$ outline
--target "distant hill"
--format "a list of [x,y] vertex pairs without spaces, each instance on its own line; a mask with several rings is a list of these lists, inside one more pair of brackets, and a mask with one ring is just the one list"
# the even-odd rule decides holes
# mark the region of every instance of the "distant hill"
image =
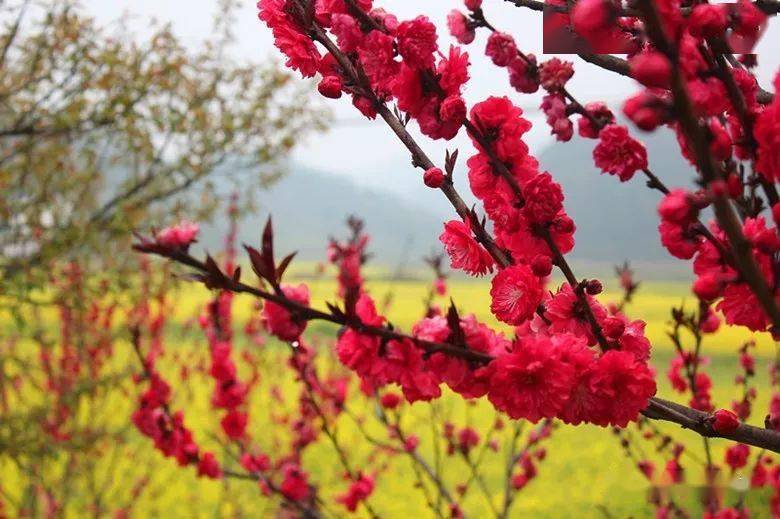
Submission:
[[[381,265],[393,269],[399,266],[418,266],[423,256],[441,247],[437,239],[444,221],[453,217],[452,209],[438,192],[422,188],[419,172],[412,170],[405,158],[400,156],[398,164],[374,164],[369,174],[387,178],[387,189],[361,187],[346,177],[293,164],[289,174],[268,190],[257,195],[258,213],[246,216],[240,225],[239,240],[257,244],[264,221],[269,213],[273,215],[279,251],[298,250],[300,259],[318,261],[323,260],[329,235],[344,236],[344,219],[351,214],[362,216],[372,237],[370,250]],[[630,182],[622,183],[615,177],[600,173],[593,164],[592,150],[597,141],[575,137],[570,143],[556,143],[537,153],[542,169],[550,171],[563,186],[566,196],[565,205],[577,224],[576,245],[571,257],[589,275],[607,275],[615,264],[628,259],[644,277],[669,279],[689,276],[689,267],[671,257],[659,243],[656,208],[661,194],[647,188],[642,174],[638,173]],[[673,134],[668,131],[637,135],[647,145],[651,169],[670,186],[692,185],[693,169],[681,156]],[[220,250],[225,222],[217,221],[215,225],[204,227],[202,243],[211,250]],[[465,191],[465,161],[472,150],[464,148],[455,180],[467,203],[475,202]]]
[[[659,192],[647,188],[644,175],[639,171],[630,181],[623,183],[616,177],[601,173],[593,164],[592,151],[597,141],[574,137],[570,143],[552,145],[537,156],[542,168],[551,172],[562,185],[566,196],[565,207],[577,224],[576,247],[572,254],[575,259],[596,262],[628,259],[640,262],[677,263],[661,245],[657,230],[658,220],[656,208],[661,196]],[[636,136],[646,144],[650,169],[668,186],[690,186],[695,175],[694,170],[680,154],[672,132],[663,130],[652,134],[640,133]]]
[[[442,229],[442,220],[429,210],[418,200],[408,200],[400,195],[359,187],[349,180],[335,175],[299,166],[292,166],[291,172],[267,190],[256,194],[257,213],[246,216],[239,224],[238,242],[257,244],[268,214],[273,215],[276,246],[279,252],[297,251],[300,259],[312,261],[324,261],[329,236],[343,237],[348,232],[344,223],[348,216],[355,214],[366,221],[367,232],[371,235],[370,252],[385,266],[390,268],[419,263],[420,258],[439,247],[438,237]],[[213,225],[204,226],[200,244],[211,250],[220,250],[225,228],[225,220],[218,219]]]

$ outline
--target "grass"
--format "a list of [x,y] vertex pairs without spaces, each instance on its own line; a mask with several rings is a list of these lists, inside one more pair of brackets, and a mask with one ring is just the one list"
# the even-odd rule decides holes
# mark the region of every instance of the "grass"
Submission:
[[[592,426],[560,426],[547,445],[547,459],[539,466],[540,474],[519,496],[512,517],[604,517],[607,509],[612,517],[652,517],[652,510],[647,504],[647,483],[622,452],[617,439],[607,430]],[[133,512],[138,516],[219,517],[270,515],[269,503],[250,482],[226,483],[198,480],[191,469],[183,470],[153,451],[151,445],[132,431],[127,445],[99,445],[109,455],[115,448],[123,451],[111,475],[104,466],[95,478],[115,478],[118,473],[122,478],[113,483],[118,494],[142,476],[149,476],[153,483],[137,498]],[[664,331],[670,308],[684,300],[687,287],[673,283],[647,283],[627,310],[628,315],[647,321],[647,334],[653,344],[653,363],[659,372],[659,396],[674,396],[664,374],[674,350]],[[408,491],[415,476],[406,458],[394,458],[377,480],[379,485],[371,502],[382,517],[430,516],[420,491]],[[707,369],[715,382],[714,401],[719,407],[727,407],[738,391],[731,382],[738,369],[735,351],[751,335],[724,326],[718,333],[706,339],[703,352],[712,359]],[[434,407],[416,403],[405,416],[404,427],[421,433],[420,453],[430,455],[429,413],[445,414],[458,424],[472,423],[485,429],[495,415],[487,402],[467,406],[458,396],[447,393]],[[167,349],[173,354],[202,356],[204,341],[198,330],[192,330],[192,318],[197,315],[209,293],[196,287],[184,287],[175,297],[174,317],[167,336]],[[426,284],[411,280],[373,280],[368,285],[377,302],[388,302],[387,314],[393,323],[407,330],[419,316],[428,288]],[[218,427],[211,420],[208,401],[210,389],[203,377],[193,376],[185,383],[179,382],[171,366],[167,366],[177,392],[175,407],[187,408],[187,422],[202,443],[216,449],[216,439],[208,435]],[[81,404],[80,422],[89,423],[97,416],[109,416],[107,423],[117,428],[126,423],[136,396],[124,387],[106,390],[102,403]],[[335,455],[326,443],[322,442],[306,450],[305,464],[328,497],[344,490]],[[280,407],[263,391],[252,398],[253,436],[270,453],[284,448],[284,441],[273,428],[271,417]],[[452,280],[449,291],[462,313],[474,312],[482,320],[495,323],[489,313],[488,283],[477,280]],[[264,387],[277,383],[293,407],[297,388],[276,366],[283,361],[283,350],[268,348],[258,359]],[[338,437],[348,446],[357,466],[369,455],[353,425],[345,418],[338,423]],[[757,387],[766,389],[769,384],[765,367],[775,355],[774,345],[768,337],[757,337]],[[2,489],[11,496],[24,496],[26,481],[14,467],[0,459],[3,476]],[[313,306],[322,307],[335,293],[334,282],[309,278]],[[693,434],[662,423],[661,427],[701,457],[701,439]],[[503,470],[501,455],[486,458],[486,480],[490,488],[499,488]],[[459,459],[444,458],[445,479],[452,484],[463,481],[466,467]],[[485,499],[473,490],[464,506],[471,517],[491,516]],[[253,308],[245,297],[238,297],[234,306],[237,326],[245,322]],[[327,323],[311,323],[309,331],[323,341],[333,337],[336,328]],[[757,518],[766,507],[766,495],[750,493],[747,503]],[[768,404],[768,390],[762,390],[756,402],[753,423],[759,423]],[[720,462],[728,442],[713,440],[713,458]],[[40,469],[50,474],[63,474],[64,458]],[[114,362],[128,366],[134,360],[120,347]],[[690,484],[698,486],[700,469],[690,464]],[[605,293],[601,300],[617,299],[617,294]],[[44,313],[42,319],[54,321],[55,315]],[[79,483],[74,492],[88,490]],[[500,502],[500,491],[493,498]]]

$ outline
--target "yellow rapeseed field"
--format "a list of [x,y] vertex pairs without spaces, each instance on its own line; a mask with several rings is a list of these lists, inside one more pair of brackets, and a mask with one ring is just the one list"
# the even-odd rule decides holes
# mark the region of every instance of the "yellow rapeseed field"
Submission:
[[[612,432],[593,426],[560,426],[547,444],[547,458],[539,467],[539,476],[521,493],[513,510],[513,517],[652,517],[652,509],[646,505],[647,484],[620,448]],[[192,468],[183,469],[156,453],[149,441],[130,429],[126,445],[104,440],[90,447],[102,450],[104,461],[95,465],[93,475],[71,475],[74,495],[88,490],[89,485],[106,484],[106,495],[121,494],[145,477],[151,482],[135,499],[131,517],[268,517],[275,504],[262,496],[255,483],[242,481],[216,482],[197,479]],[[209,408],[210,380],[196,373],[181,382],[171,357],[191,357],[193,364],[204,357],[206,342],[194,321],[210,294],[200,286],[184,285],[172,297],[174,312],[166,336],[167,360],[161,361],[161,369],[173,381],[175,408],[185,409],[187,422],[203,445],[220,452],[217,436],[218,426]],[[671,307],[686,299],[686,286],[673,283],[645,283],[626,312],[647,322],[647,334],[653,344],[653,361],[659,372],[659,395],[674,396],[664,374],[673,351],[664,331]],[[421,492],[410,491],[415,477],[407,459],[399,458],[377,477],[377,489],[371,503],[382,517],[430,516]],[[717,406],[728,407],[738,390],[731,381],[738,371],[736,350],[750,335],[724,326],[716,335],[706,338],[703,351],[712,360],[707,368],[715,383],[714,398]],[[369,279],[368,287],[379,304],[388,304],[387,314],[393,323],[407,330],[420,315],[429,284],[412,280]],[[457,423],[483,425],[495,416],[487,402],[467,406],[458,396],[448,393],[433,406],[416,403],[404,419],[409,428],[421,431],[421,453],[430,452],[430,431],[425,429],[431,412],[444,413]],[[99,402],[80,404],[79,422],[118,431],[127,425],[136,399],[137,389],[129,382],[106,388]],[[345,485],[330,446],[322,442],[306,450],[305,465],[327,498],[344,491]],[[270,419],[281,404],[270,399],[267,391],[259,391],[251,397],[251,435],[270,453],[279,448],[282,431]],[[450,280],[448,297],[454,298],[462,314],[474,312],[480,319],[494,323],[489,313],[489,283],[484,280]],[[284,362],[285,350],[269,344],[257,358],[264,388],[277,383],[293,407],[298,388],[280,364]],[[3,464],[0,488],[10,498],[24,500],[28,479],[13,464]],[[336,432],[347,445],[358,467],[368,453],[350,421],[341,419]],[[235,298],[236,348],[254,349],[239,331],[253,310],[252,300],[243,296]],[[759,336],[756,351],[759,389],[768,385],[765,365],[776,354],[772,340]],[[335,296],[335,282],[307,276],[314,306],[321,307]],[[130,372],[138,367],[125,336],[120,335],[113,362]],[[486,481],[497,490],[504,470],[500,453],[487,458]],[[678,428],[661,425],[694,452],[701,453],[701,438]],[[40,469],[40,477],[55,478],[67,473],[68,457],[59,457]],[[490,516],[486,501],[476,492],[464,504],[472,517]],[[327,346],[336,329],[325,323],[313,323],[310,327],[321,346]],[[463,475],[462,461],[445,458],[445,478],[455,484]],[[762,391],[757,401],[752,422],[760,424],[767,406],[767,391]],[[721,461],[727,442],[713,441],[713,457]],[[701,468],[691,464],[689,474],[694,485],[700,482]],[[756,495],[747,498],[756,516],[761,517]],[[347,515],[344,509],[334,504],[331,510],[335,516]],[[605,301],[616,299],[619,294],[608,291],[600,297]],[[83,511],[75,506],[67,516],[80,517]],[[437,298],[438,304],[446,304],[447,299]],[[117,512],[107,505],[105,512]]]

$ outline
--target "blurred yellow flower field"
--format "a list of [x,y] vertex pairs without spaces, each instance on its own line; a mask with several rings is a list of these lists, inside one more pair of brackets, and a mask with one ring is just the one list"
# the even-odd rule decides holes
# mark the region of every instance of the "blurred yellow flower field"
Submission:
[[[575,427],[559,426],[546,444],[547,458],[539,467],[539,475],[518,496],[512,517],[651,517],[651,508],[646,504],[647,482],[618,446],[619,439],[608,430],[588,425]],[[183,470],[155,451],[149,441],[131,429],[127,444],[95,444],[112,462],[96,468],[92,484],[106,486],[106,493],[124,491],[153,474],[153,482],[140,493],[130,514],[134,517],[256,517],[269,515],[273,507],[253,482],[199,480],[191,468]],[[653,344],[653,362],[659,373],[659,395],[674,398],[664,373],[673,351],[665,330],[669,309],[685,299],[686,286],[672,283],[646,283],[626,310],[631,317],[646,320],[648,335]],[[210,293],[196,285],[183,285],[174,291],[172,321],[166,336],[167,357],[180,356],[199,363],[207,345],[194,320]],[[398,456],[377,479],[377,490],[370,501],[383,518],[430,514],[421,492],[405,492],[415,475],[407,459]],[[209,411],[210,381],[198,373],[181,382],[175,372],[167,372],[174,387],[175,407],[186,409],[187,424],[205,446],[216,445],[218,427]],[[398,326],[407,330],[420,315],[429,287],[426,282],[411,280],[389,280],[378,275],[367,283],[378,304],[387,304],[389,318]],[[403,420],[407,428],[420,435],[423,456],[430,448],[429,413],[442,413],[458,423],[485,424],[494,416],[491,406],[483,400],[472,406],[449,392],[433,405],[415,404]],[[712,360],[706,368],[715,381],[714,399],[718,407],[728,407],[738,390],[730,381],[739,370],[733,353],[750,335],[725,328],[704,342],[704,354]],[[119,430],[126,428],[137,398],[137,388],[130,383],[120,383],[105,389],[106,399],[80,403],[80,423]],[[304,454],[312,479],[322,486],[326,499],[345,490],[334,452],[322,440]],[[448,293],[463,314],[476,310],[478,318],[495,324],[489,313],[489,284],[479,280],[450,280]],[[272,418],[279,403],[270,398],[267,391],[257,391],[251,397],[252,437],[271,452],[279,447]],[[276,367],[285,361],[286,351],[270,343],[257,357],[264,388],[276,383],[291,405],[295,405],[296,385],[289,375]],[[353,422],[342,416],[336,431],[357,462],[369,454]],[[253,300],[241,295],[233,300],[237,348],[257,349],[243,338],[240,329],[254,310]],[[757,387],[768,387],[767,361],[775,356],[774,344],[768,337],[757,337]],[[322,307],[326,301],[334,299],[335,283],[299,273],[297,278],[310,284],[313,306]],[[15,500],[24,500],[26,491],[15,466],[2,466],[2,492]],[[662,423],[661,427],[696,453],[702,453],[701,437]],[[112,361],[127,371],[138,371],[137,360],[125,338]],[[443,459],[445,480],[455,484],[464,478],[466,468],[458,458]],[[501,481],[504,469],[501,453],[489,453],[485,464],[487,481]],[[479,517],[490,514],[485,498],[474,492],[463,503],[470,517]],[[327,348],[336,331],[332,325],[314,322],[309,325],[318,346]],[[67,475],[67,458],[40,468],[41,478]],[[752,423],[761,423],[767,406],[767,391],[759,392]],[[712,452],[716,460],[721,460],[727,443],[715,439]],[[344,509],[335,504],[329,508],[335,516],[347,515]],[[691,465],[692,486],[702,470]],[[746,503],[766,498],[765,494],[750,494]],[[605,292],[603,302],[618,298],[617,292]],[[56,317],[44,310],[42,319]],[[447,298],[437,298],[439,304],[447,304]],[[81,485],[89,479],[73,478]],[[725,476],[724,485],[735,482]]]

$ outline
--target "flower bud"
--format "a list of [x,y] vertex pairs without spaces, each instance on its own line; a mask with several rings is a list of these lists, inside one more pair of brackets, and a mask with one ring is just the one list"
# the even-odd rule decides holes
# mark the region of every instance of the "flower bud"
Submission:
[[402,399],[397,393],[389,392],[382,395],[380,399],[380,403],[383,408],[390,409],[394,409],[400,405]]
[[608,317],[603,321],[602,325],[602,329],[604,333],[607,337],[612,339],[616,339],[623,335],[625,328],[625,323],[620,318],[614,317]]
[[425,185],[431,188],[439,188],[443,185],[445,177],[441,169],[437,167],[432,167],[425,171],[423,178]]
[[320,94],[327,98],[336,99],[340,98],[342,94],[342,81],[338,76],[332,75],[330,76],[326,76],[318,83],[318,90]]
[[740,423],[738,417],[733,412],[723,409],[719,409],[714,413],[710,419],[711,421],[711,425],[714,431],[720,434],[728,434],[734,432],[739,427]]
[[573,27],[576,33],[588,40],[596,38],[601,34],[611,29],[615,18],[615,7],[611,2],[604,0],[579,0],[575,5],[571,15],[571,19]]
[[706,4],[699,4],[694,7],[688,19],[688,28],[691,35],[698,37],[711,38],[723,35],[728,24],[728,17],[724,5]]
[[458,95],[454,95],[446,98],[441,104],[439,108],[439,113],[440,117],[443,121],[460,123],[466,119],[467,109],[464,100]]
[[531,266],[533,273],[537,276],[541,278],[548,276],[552,270],[552,262],[549,256],[539,254],[532,261]]
[[589,280],[586,284],[585,288],[587,293],[591,295],[596,295],[601,293],[603,289],[603,285],[599,280],[593,279],[594,280]]
[[645,86],[663,88],[668,87],[671,73],[671,65],[668,59],[664,55],[659,52],[653,51],[646,51],[635,55],[629,60],[630,66],[631,76],[640,83]]
[[711,301],[720,296],[722,289],[722,283],[717,274],[713,272],[707,272],[696,279],[693,284],[692,289],[698,298],[705,301]]
[[732,198],[736,198],[740,197],[743,193],[744,187],[738,176],[734,173],[730,173],[727,177],[726,180],[728,195]]
[[564,215],[555,220],[555,229],[559,232],[566,234],[574,232],[575,228],[574,221],[569,217]]

